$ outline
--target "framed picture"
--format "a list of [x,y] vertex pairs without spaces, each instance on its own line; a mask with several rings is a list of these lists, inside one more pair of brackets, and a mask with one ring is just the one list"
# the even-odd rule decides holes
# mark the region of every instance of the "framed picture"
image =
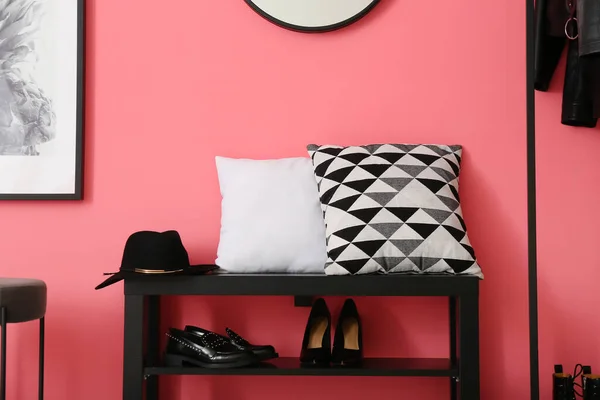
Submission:
[[65,200],[81,200],[83,195],[84,80],[85,18],[84,0],[0,0],[0,199]]

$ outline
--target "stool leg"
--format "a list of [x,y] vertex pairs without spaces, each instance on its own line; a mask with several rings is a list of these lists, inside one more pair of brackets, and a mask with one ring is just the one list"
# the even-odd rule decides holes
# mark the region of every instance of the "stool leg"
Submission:
[[7,311],[5,307],[0,307],[0,318],[1,330],[0,349],[1,353],[0,366],[1,370],[0,375],[0,400],[6,400],[6,351],[7,345],[6,347],[7,317]]
[[39,321],[39,371],[38,394],[38,399],[43,400],[44,386],[44,362],[45,340],[45,317],[41,317]]

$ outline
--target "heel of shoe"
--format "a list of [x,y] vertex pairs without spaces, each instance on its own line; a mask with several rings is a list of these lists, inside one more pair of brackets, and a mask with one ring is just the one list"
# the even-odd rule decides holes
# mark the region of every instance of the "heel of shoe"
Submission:
[[179,367],[183,366],[188,363],[187,362],[187,357],[174,354],[165,353],[163,358],[164,360],[165,365],[169,367]]
[[204,363],[191,357],[179,354],[165,353],[164,356],[164,361],[166,366],[175,367],[197,367],[212,368],[219,367],[218,363],[214,365],[210,364]]

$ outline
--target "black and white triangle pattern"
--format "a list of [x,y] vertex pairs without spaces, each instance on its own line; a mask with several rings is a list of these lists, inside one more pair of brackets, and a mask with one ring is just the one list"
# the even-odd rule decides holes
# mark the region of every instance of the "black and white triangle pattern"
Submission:
[[310,144],[307,148],[313,164],[325,220],[328,258],[324,273],[331,275],[406,272],[468,274],[484,278],[470,243],[462,213],[458,191],[462,146],[453,146],[422,144],[377,144],[347,147]]

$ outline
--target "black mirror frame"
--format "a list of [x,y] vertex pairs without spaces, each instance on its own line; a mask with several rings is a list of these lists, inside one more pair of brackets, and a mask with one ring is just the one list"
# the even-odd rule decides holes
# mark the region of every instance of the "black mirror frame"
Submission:
[[369,13],[381,0],[374,0],[363,10],[359,13],[345,20],[338,23],[324,26],[314,27],[307,27],[291,24],[280,20],[266,13],[251,0],[244,0],[254,11],[268,21],[278,26],[295,32],[308,33],[322,33],[337,30],[352,24],[356,22]]

